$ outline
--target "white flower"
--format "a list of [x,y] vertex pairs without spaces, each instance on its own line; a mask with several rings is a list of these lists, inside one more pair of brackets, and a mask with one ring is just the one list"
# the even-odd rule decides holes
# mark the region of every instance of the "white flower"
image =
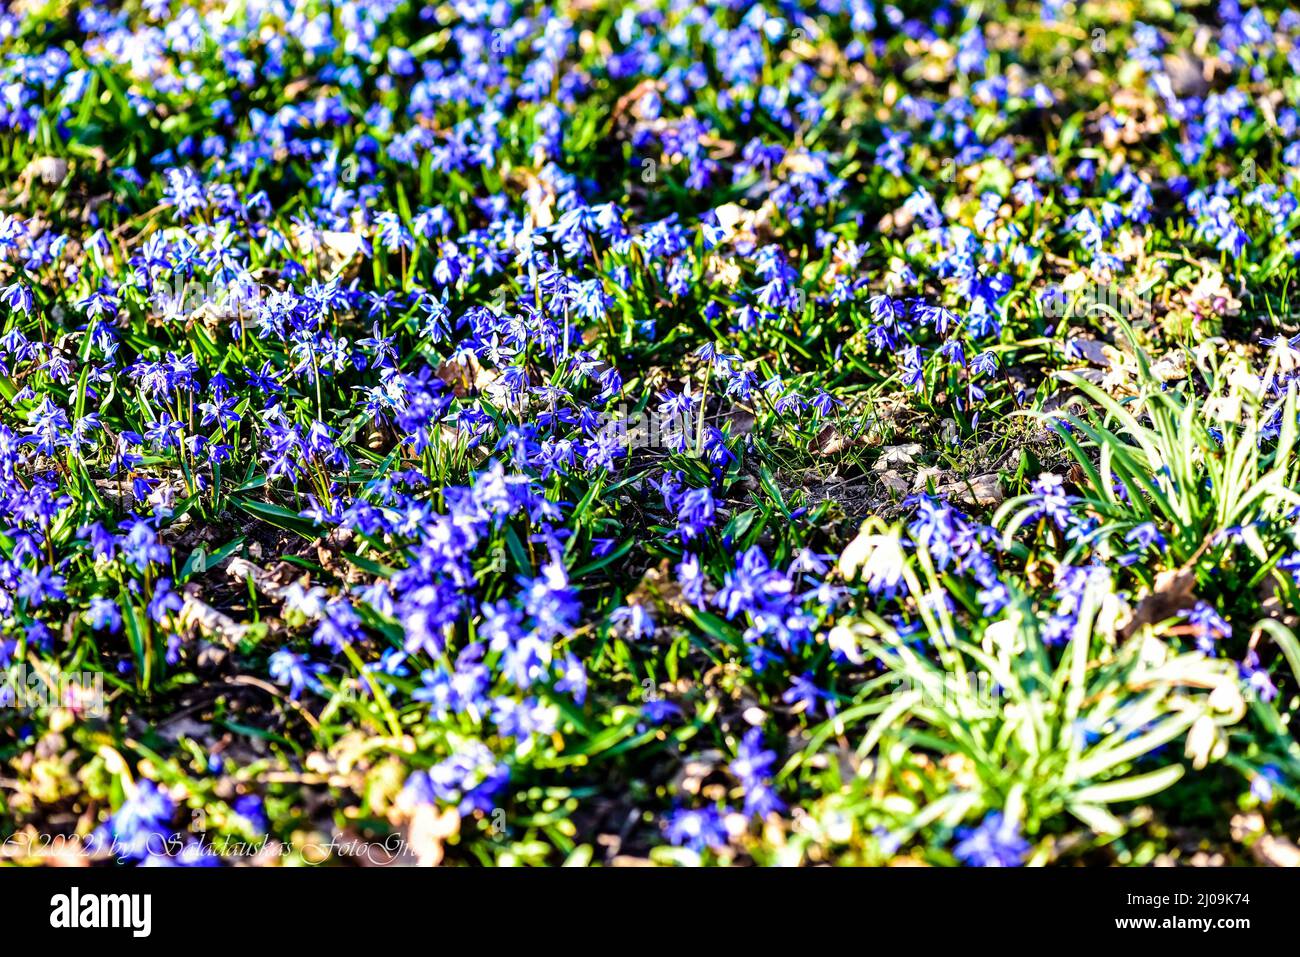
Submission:
[[304,589],[300,582],[294,582],[285,588],[284,597],[285,612],[299,611],[309,619],[319,618],[324,612],[324,604],[328,597],[324,588],[320,586],[314,586],[309,589]]
[[1227,744],[1216,723],[1209,715],[1203,715],[1195,721],[1188,733],[1185,750],[1186,756],[1192,760],[1193,767],[1198,770],[1203,769],[1210,760],[1217,760],[1227,753]]
[[830,631],[827,638],[829,646],[834,650],[839,652],[855,665],[862,665],[865,660],[858,645],[853,629],[845,624],[837,624]]
[[881,591],[891,592],[897,589],[903,578],[905,555],[901,545],[895,535],[869,534],[864,530],[845,549],[839,559],[839,569],[847,580],[852,580],[860,574],[866,578],[868,589],[873,593]]

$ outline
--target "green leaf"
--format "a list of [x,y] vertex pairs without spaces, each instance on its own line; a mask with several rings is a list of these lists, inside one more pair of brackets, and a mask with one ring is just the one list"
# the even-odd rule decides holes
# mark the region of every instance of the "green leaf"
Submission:
[[1125,829],[1123,823],[1103,808],[1095,805],[1072,803],[1067,805],[1069,811],[1096,833],[1109,836],[1117,836],[1123,833]]
[[313,541],[320,537],[319,532],[311,521],[294,511],[267,503],[234,498],[233,503],[250,514],[273,526],[296,533],[309,540]]
[[1072,800],[1087,805],[1106,804],[1140,799],[1162,791],[1183,777],[1185,770],[1183,766],[1174,764],[1167,766],[1156,771],[1124,778],[1084,788],[1074,793]]

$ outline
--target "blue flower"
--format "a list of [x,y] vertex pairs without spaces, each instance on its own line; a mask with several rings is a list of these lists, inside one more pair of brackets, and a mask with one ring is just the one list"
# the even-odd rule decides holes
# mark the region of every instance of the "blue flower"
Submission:
[[1259,801],[1266,804],[1272,802],[1274,795],[1274,785],[1282,783],[1283,779],[1282,772],[1277,766],[1271,764],[1260,767],[1250,780],[1250,793]]
[[586,670],[581,660],[575,655],[567,652],[562,660],[561,673],[555,684],[555,689],[560,692],[569,693],[580,706],[585,702],[588,684]]
[[782,695],[782,700],[796,710],[802,710],[811,716],[818,715],[820,703],[825,702],[826,713],[832,717],[836,712],[833,696],[817,687],[810,672],[791,678],[791,686]]
[[1009,867],[1022,866],[1031,849],[1030,845],[1021,837],[1017,823],[1004,818],[1001,812],[990,812],[978,828],[958,828],[957,835],[961,842],[954,849],[955,856],[967,866],[984,867]]
[[664,822],[665,835],[671,843],[677,846],[685,846],[698,852],[709,848],[718,849],[725,847],[728,842],[728,835],[722,815],[717,808],[709,807],[697,810],[676,809],[669,813]]
[[92,598],[87,609],[83,614],[83,618],[94,630],[105,630],[112,634],[116,634],[120,630],[122,623],[121,613],[116,603],[112,600],[100,597]]
[[115,813],[95,833],[95,845],[119,857],[126,858],[143,858],[152,853],[160,852],[172,835],[169,824],[176,811],[173,801],[150,780],[142,779]]
[[271,655],[268,666],[271,677],[279,684],[289,686],[291,699],[297,700],[304,690],[310,689],[319,693],[323,690],[315,677],[325,671],[325,665],[317,663],[312,663],[304,656],[295,653],[286,648],[282,648]]
[[611,616],[611,620],[617,622],[626,622],[629,637],[636,639],[652,638],[655,633],[655,623],[653,617],[645,606],[639,603],[634,603],[617,608]]
[[1129,543],[1135,543],[1142,549],[1154,548],[1159,551],[1166,547],[1166,541],[1153,523],[1147,522],[1136,526],[1124,536],[1124,540]]
[[729,765],[730,770],[740,781],[745,794],[744,810],[747,815],[763,817],[771,813],[779,813],[786,808],[772,787],[773,766],[776,759],[776,753],[763,747],[762,728],[754,727],[747,732],[737,750],[737,756]]

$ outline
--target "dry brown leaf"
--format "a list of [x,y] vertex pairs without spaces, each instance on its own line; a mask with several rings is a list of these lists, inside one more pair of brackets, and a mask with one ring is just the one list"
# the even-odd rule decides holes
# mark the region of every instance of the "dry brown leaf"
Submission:
[[821,429],[815,437],[810,449],[813,455],[821,457],[833,456],[844,450],[848,444],[845,438],[833,424],[828,424]]
[[326,230],[320,233],[320,245],[318,254],[321,258],[321,263],[326,273],[333,275],[338,274],[366,250],[366,240],[361,234],[353,232]]
[[440,864],[443,858],[443,842],[459,833],[461,818],[456,808],[451,807],[440,813],[432,805],[420,804],[413,812],[409,828],[409,844],[420,866],[432,867]]
[[1153,589],[1139,598],[1131,618],[1123,624],[1121,635],[1126,639],[1144,625],[1156,624],[1194,606],[1197,598],[1193,591],[1196,582],[1194,570],[1188,568],[1161,571],[1156,575]]
[[1267,866],[1294,868],[1300,867],[1300,848],[1287,838],[1264,835],[1252,844],[1250,848],[1252,854],[1258,862]]

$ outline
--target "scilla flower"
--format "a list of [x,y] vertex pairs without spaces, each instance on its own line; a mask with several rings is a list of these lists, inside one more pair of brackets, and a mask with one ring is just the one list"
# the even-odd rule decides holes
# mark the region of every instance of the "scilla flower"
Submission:
[[1030,850],[1030,845],[1021,836],[1016,822],[1005,818],[1001,812],[991,812],[977,828],[959,828],[957,832],[959,842],[954,849],[954,855],[965,865],[979,867],[1013,867],[1022,865]]

